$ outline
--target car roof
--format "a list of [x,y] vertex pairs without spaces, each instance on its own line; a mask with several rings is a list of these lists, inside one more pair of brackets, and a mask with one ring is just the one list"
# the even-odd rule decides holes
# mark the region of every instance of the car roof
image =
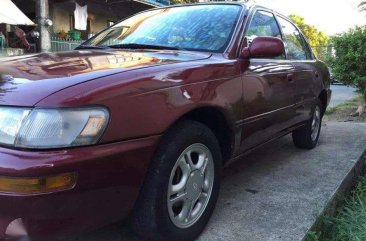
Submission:
[[250,11],[251,9],[258,8],[270,11],[282,16],[287,17],[280,13],[272,9],[262,5],[260,5],[253,3],[242,2],[238,2],[230,1],[232,2],[227,1],[223,2],[224,1],[209,1],[211,2],[206,2],[188,3],[178,4],[161,7],[159,7],[159,9],[164,8],[168,8],[181,7],[188,6],[207,5],[236,5],[243,6],[245,10],[246,11]]
[[230,2],[212,1],[208,2],[203,2],[189,3],[177,4],[160,7],[155,8],[151,9],[149,9],[146,11],[157,9],[161,9],[172,8],[190,6],[194,6],[211,5],[233,5],[242,6],[248,8],[249,4],[244,2],[233,2],[235,1]]

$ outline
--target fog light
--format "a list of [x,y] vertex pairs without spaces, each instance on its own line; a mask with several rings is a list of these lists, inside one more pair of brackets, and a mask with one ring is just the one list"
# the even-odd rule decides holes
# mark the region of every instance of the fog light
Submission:
[[65,173],[63,174],[45,177],[23,178],[8,177],[4,177],[0,176],[0,192],[10,193],[27,194],[49,193],[50,192],[66,190],[73,188],[76,183],[76,174],[72,173]]

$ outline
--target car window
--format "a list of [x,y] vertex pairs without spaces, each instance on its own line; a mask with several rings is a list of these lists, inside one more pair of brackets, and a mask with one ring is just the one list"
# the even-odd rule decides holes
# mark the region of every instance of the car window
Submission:
[[301,38],[304,46],[305,46],[305,48],[307,59],[313,59],[313,54],[310,46],[306,40],[304,35],[300,33],[301,34]]
[[309,58],[309,54],[307,54],[307,49],[304,44],[301,34],[293,24],[281,17],[278,17],[279,24],[280,24],[282,29],[284,41],[286,45],[287,53],[287,58],[293,60],[305,60]]
[[[281,38],[281,34],[280,29],[275,18],[273,14],[269,12],[258,10],[254,15],[247,31],[245,37],[246,35],[247,44],[250,44],[253,40],[254,38],[259,37],[274,37]],[[275,58],[276,59],[285,59],[285,52],[283,55]]]
[[256,37],[265,37],[263,36],[276,37],[281,38],[281,35],[279,27],[275,18],[273,14],[268,12],[262,11],[257,11],[253,17],[246,34],[247,39],[252,39]]
[[103,31],[91,39],[84,43],[84,45],[102,47],[124,45],[148,45],[163,46],[189,50],[195,50],[215,52],[223,52],[226,48],[230,41],[240,13],[242,8],[237,5],[201,5],[180,7],[156,9],[144,12],[131,17]]

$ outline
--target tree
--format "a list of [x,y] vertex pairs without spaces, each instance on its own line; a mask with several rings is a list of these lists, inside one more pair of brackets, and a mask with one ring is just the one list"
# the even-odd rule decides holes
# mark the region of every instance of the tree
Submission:
[[344,83],[356,87],[361,95],[363,96],[364,104],[358,108],[355,114],[361,115],[365,111],[366,95],[366,26],[362,27],[357,27],[346,32],[340,35],[332,37],[331,42],[334,48],[334,57],[329,60],[329,63],[336,77],[340,79]]
[[300,16],[296,15],[290,15],[289,17],[301,30],[307,38],[309,42],[309,43],[312,47],[315,54],[321,59],[325,60],[326,56],[323,56],[326,54],[321,50],[327,50],[327,48],[329,41],[329,37],[323,32],[318,30],[315,26],[307,24],[305,22],[304,18]]
[[366,1],[361,1],[361,3],[359,5],[360,10],[362,11],[366,11]]

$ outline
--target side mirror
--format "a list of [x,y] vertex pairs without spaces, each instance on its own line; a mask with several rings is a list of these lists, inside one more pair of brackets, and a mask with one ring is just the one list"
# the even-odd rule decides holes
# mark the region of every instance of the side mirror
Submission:
[[241,53],[239,57],[247,59],[252,58],[274,58],[280,56],[285,52],[285,48],[284,43],[281,39],[273,37],[255,37],[249,47],[244,48]]

